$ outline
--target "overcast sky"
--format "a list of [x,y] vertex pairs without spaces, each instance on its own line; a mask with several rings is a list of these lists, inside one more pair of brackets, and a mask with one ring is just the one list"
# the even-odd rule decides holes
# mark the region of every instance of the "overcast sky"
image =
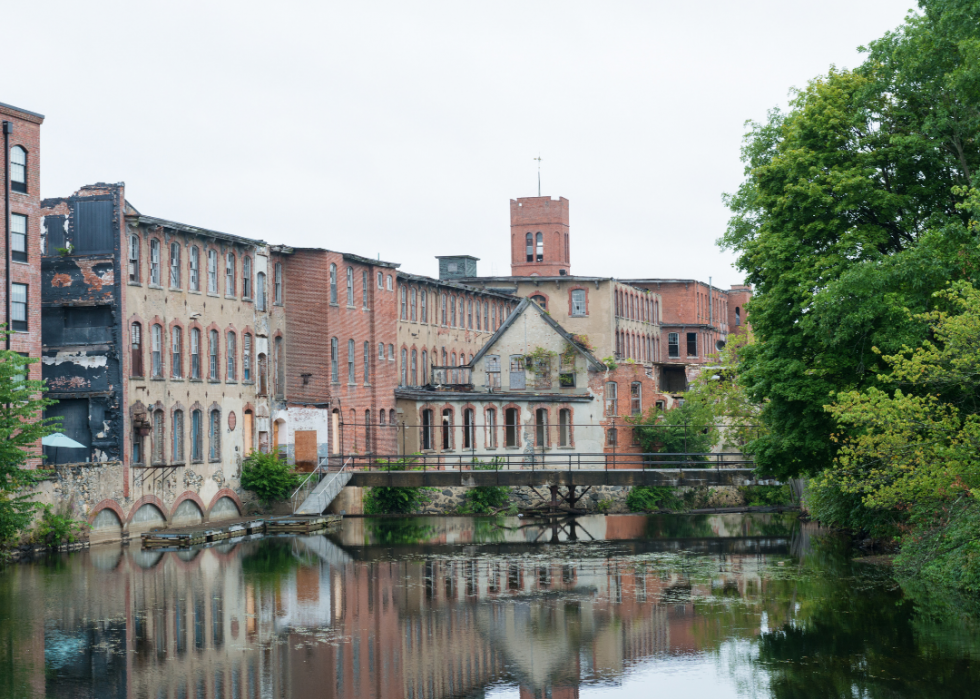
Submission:
[[509,274],[509,198],[537,195],[537,154],[542,155],[542,194],[570,199],[572,274],[626,277],[713,278],[718,286],[741,282],[732,257],[714,246],[729,217],[720,196],[736,189],[742,177],[739,149],[746,119],[762,119],[769,108],[786,103],[790,89],[836,65],[854,68],[862,59],[856,48],[900,24],[913,0],[630,2],[210,2],[89,2],[13,2],[4,8],[5,65],[0,101],[47,115],[42,131],[42,196],[64,196],[94,181],[126,182],[128,200],[145,214],[279,243],[332,248],[398,262],[411,273],[437,275],[435,255],[470,254],[481,258],[480,274]]

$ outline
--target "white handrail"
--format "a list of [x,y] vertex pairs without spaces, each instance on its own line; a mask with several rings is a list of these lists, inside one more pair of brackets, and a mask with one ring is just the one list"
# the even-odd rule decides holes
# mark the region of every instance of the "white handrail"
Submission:
[[[354,457],[351,456],[343,463],[341,467],[329,480],[317,497],[316,504],[318,510],[321,514],[326,505],[321,506],[319,504],[321,499],[325,493],[329,490],[331,482],[342,475],[344,471],[348,469]],[[294,492],[293,513],[295,514],[298,509]],[[301,506],[305,503],[309,496],[308,495],[300,505]],[[319,463],[318,466],[314,473],[319,469]],[[316,484],[319,486],[320,482]]]

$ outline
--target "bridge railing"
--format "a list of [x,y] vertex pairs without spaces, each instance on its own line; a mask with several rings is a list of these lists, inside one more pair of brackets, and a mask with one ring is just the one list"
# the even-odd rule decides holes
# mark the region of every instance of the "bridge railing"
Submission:
[[424,470],[456,471],[493,470],[497,471],[524,470],[550,470],[554,471],[630,469],[701,469],[752,468],[755,462],[738,452],[684,453],[524,453],[503,454],[466,452],[457,454],[433,453],[385,455],[345,455],[352,470],[377,471]]

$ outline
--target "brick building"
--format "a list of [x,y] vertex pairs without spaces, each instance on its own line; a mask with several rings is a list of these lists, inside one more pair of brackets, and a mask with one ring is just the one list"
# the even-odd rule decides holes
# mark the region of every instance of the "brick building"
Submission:
[[[5,190],[0,200],[5,230],[0,245],[4,252],[4,263],[0,271],[3,282],[0,292],[0,323],[4,323],[11,332],[4,342],[3,347],[37,359],[41,350],[41,300],[40,269],[41,246],[40,203],[40,128],[45,117],[36,113],[0,103],[0,115],[5,156],[0,163]],[[40,365],[35,364],[30,367],[30,379],[41,379]],[[39,464],[39,460],[30,460],[32,466]],[[9,238],[10,248],[5,244]]]

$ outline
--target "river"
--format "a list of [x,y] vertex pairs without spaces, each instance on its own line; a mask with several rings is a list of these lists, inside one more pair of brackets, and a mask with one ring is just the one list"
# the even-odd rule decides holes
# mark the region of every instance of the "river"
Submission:
[[439,697],[545,698],[604,697],[814,697],[980,697],[980,639],[965,625],[938,622],[903,596],[888,567],[854,560],[846,542],[788,514],[683,516],[595,515],[553,522],[515,518],[348,518],[339,530],[316,536],[267,537],[184,551],[157,552],[109,545],[0,568],[0,697],[124,697],[183,699],[239,697],[326,697],[424,699]]

